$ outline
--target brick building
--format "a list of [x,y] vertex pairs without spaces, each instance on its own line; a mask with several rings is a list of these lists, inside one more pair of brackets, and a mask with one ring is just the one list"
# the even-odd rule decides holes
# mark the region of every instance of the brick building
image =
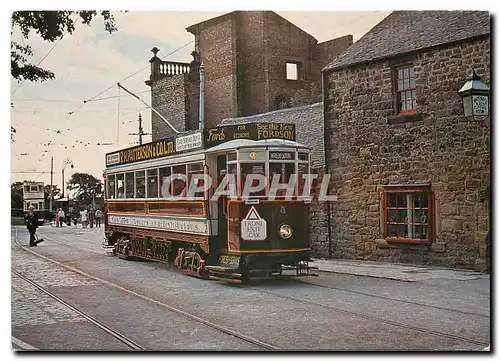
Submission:
[[[205,122],[207,127],[217,125],[222,119],[260,114],[291,106],[293,97],[300,91],[310,93],[308,89],[321,88],[321,69],[329,62],[353,43],[352,34],[320,43],[313,37],[272,11],[235,11],[191,26],[186,29],[195,36],[194,60],[190,63],[175,63],[160,60],[156,55],[157,48],[151,61],[151,78],[146,82],[151,88],[152,106],[164,116],[180,131],[197,129],[199,116],[199,68],[202,61],[205,69]],[[157,140],[173,134],[169,127],[156,114],[152,114],[152,139]],[[312,96],[303,100],[303,104],[311,104],[319,101]]]
[[338,202],[332,203],[330,235],[334,257],[437,265],[485,269],[485,240],[489,227],[488,191],[490,184],[490,120],[472,121],[466,119],[458,91],[470,76],[473,67],[486,85],[490,85],[490,18],[488,12],[466,11],[398,11],[391,14],[323,69],[323,80],[325,85],[324,102],[327,171],[332,175],[332,184],[338,195]]

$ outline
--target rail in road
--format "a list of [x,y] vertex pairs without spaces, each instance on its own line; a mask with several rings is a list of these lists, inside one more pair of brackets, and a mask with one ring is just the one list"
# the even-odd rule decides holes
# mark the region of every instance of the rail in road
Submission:
[[145,348],[140,345],[119,332],[115,331],[98,320],[90,316],[81,310],[65,301],[38,283],[26,277],[22,274],[12,268],[11,270],[13,274],[20,278],[29,283],[56,301],[60,303],[71,310],[75,312],[90,322],[97,327],[101,329],[107,333],[111,335],[129,347],[133,350],[145,350]]
[[[277,293],[268,291],[264,291],[258,288],[251,288],[255,291],[272,295],[281,298],[295,301],[301,303],[329,309],[339,312],[374,321],[387,324],[398,327],[415,331],[434,335],[446,338],[465,342],[485,347],[489,346],[489,343],[469,338],[459,336],[415,326],[378,317],[358,312],[351,311],[341,308],[322,304],[315,302],[284,295]],[[313,283],[304,282],[312,285],[319,286]],[[325,287],[334,289],[333,287]],[[482,314],[478,316],[484,317]]]
[[[15,238],[15,242],[18,247],[27,252],[46,261],[88,278],[119,290],[133,295],[137,297],[163,307],[168,310],[205,325],[224,333],[266,350],[280,350],[280,348],[271,344],[259,340],[226,327],[212,322],[191,313],[172,306],[166,303],[155,300],[151,298],[128,289],[112,282],[91,275],[78,269],[61,263],[48,257],[39,254],[35,251],[19,243],[17,237],[17,230],[16,228]],[[76,312],[96,326],[115,337],[128,346],[135,350],[145,350],[145,348],[131,340],[124,335],[111,329],[98,320],[90,316],[76,307],[66,302],[38,283],[26,277],[12,268],[13,274],[28,282],[44,293],[51,297],[58,302],[63,304],[67,307]]]
[[[413,325],[388,319],[384,317],[379,317],[375,315],[346,309],[345,308],[327,305],[304,299],[299,296],[289,295],[284,295],[273,291],[263,290],[257,287],[252,287],[252,290],[261,293],[270,295],[303,304],[312,305],[317,308],[322,308],[352,316],[358,318],[372,321],[378,324],[385,324],[410,331],[435,336],[441,339],[447,339],[478,346],[487,347],[489,343],[468,337],[464,337],[448,333],[430,329],[417,325]],[[135,292],[103,279],[93,276],[73,267],[65,265],[39,254],[32,249],[27,248],[19,244],[16,237],[16,244],[25,250],[41,258],[102,283],[116,288],[134,295],[148,301],[152,302],[165,308],[211,327],[251,343],[267,350],[279,350],[279,347],[240,333],[223,326],[213,323],[196,315]],[[293,282],[299,282],[308,284],[316,287],[320,287],[372,297],[414,305],[427,308],[459,313],[465,316],[467,315],[489,319],[489,316],[479,313],[469,312],[404,300],[351,290],[337,287],[333,287],[303,280],[290,281]],[[62,245],[69,246],[68,244],[60,243]]]

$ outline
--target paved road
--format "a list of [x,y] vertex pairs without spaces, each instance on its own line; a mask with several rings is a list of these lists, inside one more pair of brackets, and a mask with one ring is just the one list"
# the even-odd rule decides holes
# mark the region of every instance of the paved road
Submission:
[[[185,311],[227,328],[286,350],[482,350],[490,341],[489,277],[460,280],[435,278],[411,283],[344,274],[321,273],[320,277],[305,281],[270,282],[251,286],[238,286],[184,276],[175,269],[162,264],[120,260],[99,247],[104,233],[102,229],[78,229],[44,226],[38,231],[47,241],[30,250],[160,302]],[[228,335],[132,295],[51,264],[13,245],[13,268],[27,276],[36,278],[62,298],[86,311],[150,350],[187,350],[192,349],[213,350],[256,350],[257,346]],[[115,340],[108,340],[83,320],[58,306],[54,308],[27,285],[13,277],[13,336],[39,349],[117,349],[124,346]],[[16,233],[20,243],[27,244],[27,232],[21,228],[13,228],[13,241]],[[62,339],[52,336],[47,327],[52,329],[68,337]],[[44,312],[32,313],[33,307]]]

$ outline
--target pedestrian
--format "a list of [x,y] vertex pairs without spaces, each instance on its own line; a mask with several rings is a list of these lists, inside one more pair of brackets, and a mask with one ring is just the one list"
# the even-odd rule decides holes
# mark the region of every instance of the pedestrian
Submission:
[[103,214],[101,210],[99,209],[97,209],[95,213],[96,227],[98,227],[100,228],[102,217],[103,219]]
[[95,215],[94,211],[91,207],[88,212],[88,215],[90,228],[93,228],[94,225]]
[[65,213],[62,208],[60,208],[58,213],[59,226],[62,227],[64,223],[65,217]]
[[78,210],[75,208],[73,208],[71,215],[73,222],[74,227],[76,230],[78,222],[79,214]]
[[88,223],[88,213],[86,209],[85,209],[80,212],[80,218],[82,225],[83,228],[86,228]]
[[59,227],[59,209],[56,213],[55,221],[56,223],[56,227]]
[[34,208],[35,207],[32,206],[28,207],[28,212],[25,216],[25,223],[29,232],[30,236],[29,246],[31,247],[36,246],[36,240],[35,236],[36,230],[38,227],[38,217],[34,212]]

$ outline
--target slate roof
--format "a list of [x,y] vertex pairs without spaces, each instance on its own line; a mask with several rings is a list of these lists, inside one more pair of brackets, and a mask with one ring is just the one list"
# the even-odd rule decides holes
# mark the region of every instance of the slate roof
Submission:
[[490,34],[490,14],[486,11],[395,11],[390,14],[322,70],[327,71],[348,67],[357,64],[363,63],[440,45],[472,38],[483,35]]

